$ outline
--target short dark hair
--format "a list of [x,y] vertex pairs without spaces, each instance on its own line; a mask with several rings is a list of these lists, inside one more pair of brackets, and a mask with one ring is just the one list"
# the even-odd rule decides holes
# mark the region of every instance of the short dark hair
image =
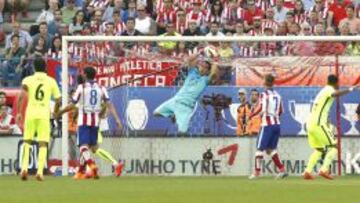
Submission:
[[272,87],[274,83],[275,79],[275,77],[271,74],[266,74],[264,78],[265,82],[265,85],[268,87]]
[[90,66],[89,66],[85,68],[84,71],[84,72],[86,79],[90,80],[94,80],[96,75],[96,71],[95,68],[94,68]]
[[336,85],[338,82],[338,77],[336,75],[332,74],[331,73],[328,77],[327,81],[328,85]]
[[43,21],[39,23],[39,29],[41,25],[45,25],[48,26],[47,22]]
[[34,66],[35,71],[38,72],[46,72],[46,64],[45,60],[41,57],[36,57],[34,60],[33,64]]
[[129,17],[127,21],[127,22],[132,21],[135,23],[135,18],[131,17]]
[[0,91],[0,97],[2,95],[6,96],[6,92],[2,91]]
[[15,34],[13,34],[10,39],[11,39],[11,42],[14,38],[18,38],[19,39],[20,38],[19,35]]
[[252,88],[250,92],[255,92],[259,94],[259,91],[257,89],[253,88],[253,90]]
[[84,76],[80,74],[80,75],[77,76],[77,84],[80,85],[78,84],[83,84],[85,81]]

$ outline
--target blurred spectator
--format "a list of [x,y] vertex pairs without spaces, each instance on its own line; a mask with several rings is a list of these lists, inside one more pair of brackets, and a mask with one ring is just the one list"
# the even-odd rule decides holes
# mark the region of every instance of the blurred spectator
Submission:
[[104,30],[102,30],[103,26],[102,28],[103,21],[102,23],[102,11],[100,10],[98,10],[94,12],[94,16],[92,16],[91,21],[91,26],[92,32],[98,35],[102,35],[100,34],[104,33]]
[[126,23],[129,18],[133,18],[135,19],[137,17],[136,4],[134,0],[132,0],[128,2],[127,10],[125,10],[121,16],[121,19]]
[[[205,18],[205,14],[201,7],[201,0],[194,0],[192,4],[193,5],[192,9],[189,10],[186,17],[187,18],[187,22],[194,21],[195,21],[197,25],[201,30],[203,32],[205,32],[206,28],[204,25]],[[167,0],[163,0],[165,1]]]
[[301,0],[303,4],[305,11],[310,11],[315,4],[316,0],[315,1],[313,0]]
[[314,31],[314,35],[317,36],[321,36],[325,34],[325,30],[323,24],[322,24],[318,23],[320,24],[315,25]]
[[73,34],[75,30],[76,31],[80,31],[83,30],[84,22],[85,24],[84,17],[84,12],[81,10],[77,10],[73,18],[72,22],[69,26],[69,34]]
[[[183,34],[183,36],[201,36],[202,34],[199,27],[197,27],[196,21],[190,21],[189,24],[188,29],[185,30]],[[186,48],[192,50],[198,45],[198,42],[186,42]]]
[[348,25],[350,29],[350,33],[354,35],[360,34],[360,19],[354,14],[355,10],[353,5],[350,5],[346,7],[346,11],[347,17],[341,20],[339,24],[339,30],[344,24],[348,24]]
[[244,23],[242,21],[238,21],[235,26],[235,31],[234,36],[242,36],[246,34],[245,32]]
[[30,51],[30,54],[31,58],[40,57],[45,56],[46,52],[47,54],[48,48],[46,45],[46,40],[43,36],[39,36],[39,38],[36,44],[32,48]]
[[[247,3],[247,8],[244,14],[244,25],[246,30],[251,30],[253,27],[253,23],[254,17],[259,17],[260,21],[262,19],[264,14],[262,10],[260,8],[256,8],[254,0],[248,0]],[[281,1],[283,0],[278,0]]]
[[210,10],[209,8],[206,14],[205,21],[207,25],[210,25],[211,22],[214,22],[225,23],[224,19],[222,15],[223,15],[223,6],[220,0],[217,0],[213,1]]
[[331,4],[329,8],[328,18],[327,19],[327,26],[330,26],[335,25],[337,28],[341,20],[347,17],[346,7],[351,4],[351,1],[347,0],[334,0],[334,3]]
[[16,21],[18,12],[21,12],[22,15],[20,16],[23,18],[28,18],[29,16],[27,11],[29,4],[30,0],[7,0],[7,1],[6,5],[7,9],[11,11],[9,22],[11,22],[12,23]]
[[[125,36],[138,36],[143,34],[139,31],[135,29],[135,19],[133,18],[129,18],[127,21],[126,26],[126,27],[125,31],[120,35]],[[137,44],[134,42],[126,42],[124,43],[120,43],[122,44],[121,47],[123,47],[127,49],[132,49],[130,48]]]
[[295,3],[295,7],[293,12],[294,14],[295,22],[299,24],[301,24],[305,22],[306,20],[306,15],[303,2],[300,0],[296,0]]
[[51,45],[52,40],[53,36],[54,35],[49,34],[48,31],[48,27],[46,22],[41,22],[39,25],[39,33],[33,36],[33,42],[32,46],[34,47],[37,46],[38,42],[40,37],[43,37],[45,40],[45,49],[47,50]]
[[225,60],[225,61],[230,59],[234,56],[234,52],[232,48],[231,47],[231,42],[220,42],[220,46],[218,50],[218,52],[220,59]]
[[52,41],[51,47],[49,49],[47,54],[48,56],[49,57],[56,60],[61,60],[61,53],[62,47],[61,40],[60,36],[55,36]]
[[[253,135],[254,136],[258,135],[261,127],[261,117],[258,113],[258,115],[252,117],[248,119],[246,127],[247,127],[246,130],[249,135]],[[259,94],[258,90],[254,89],[251,90],[250,101],[250,112],[252,113],[256,111],[258,107],[259,108],[260,108],[259,95]]]
[[59,9],[59,1],[57,0],[49,0],[49,8],[47,10],[43,10],[41,14],[38,17],[36,21],[37,23],[44,22],[48,23],[54,20],[54,15],[55,11]]
[[[75,4],[75,0],[66,0],[65,6],[61,9],[62,13],[62,22],[63,22],[68,25],[72,23],[73,18],[75,15],[77,11]],[[55,17],[56,19],[56,16]]]
[[280,36],[284,36],[287,35],[288,31],[287,25],[286,22],[282,22],[281,24],[280,22],[276,30],[276,35]]
[[261,20],[262,20],[260,16],[254,16],[253,24],[251,29],[248,31],[248,35],[254,36],[258,36],[263,35],[263,31],[264,31],[261,26],[262,24]]
[[315,5],[310,9],[310,13],[312,12],[316,12],[319,18],[326,20],[327,20],[329,11],[329,7],[325,5],[325,1],[323,0],[315,0]]
[[357,42],[349,42],[346,47],[345,52],[346,55],[353,56],[360,56],[360,43],[359,41]]
[[279,23],[284,21],[289,10],[288,9],[284,7],[284,0],[277,0],[276,2],[276,6],[272,8],[274,8],[274,20]]
[[54,20],[50,21],[48,24],[48,33],[52,35],[59,34],[60,34],[61,30],[61,26],[64,24],[62,16],[63,16],[63,14],[61,10],[59,9],[54,12]]
[[[273,56],[277,55],[277,47],[276,42],[260,42],[260,51],[262,56]],[[264,29],[264,35],[267,36],[273,36],[274,34],[274,30],[271,28],[269,27]]]
[[358,119],[360,122],[360,103],[357,108],[356,113],[358,115]]
[[2,64],[1,70],[2,74],[3,82],[5,82],[4,86],[16,86],[20,84],[21,75],[22,69],[21,70],[21,65],[24,61],[25,53],[26,52],[24,48],[20,47],[19,41],[20,39],[18,35],[14,34],[11,38],[11,47],[7,48],[5,51],[5,56],[6,62],[5,60]]
[[[106,22],[111,22],[113,20],[114,12],[115,11],[117,11],[121,17],[125,11],[123,3],[123,0],[114,0],[112,5],[111,3],[105,10],[103,15],[102,20]],[[121,20],[123,20],[122,18]]]
[[339,26],[339,31],[341,36],[344,36],[351,35],[350,30],[349,24],[343,24],[340,28]]
[[[163,41],[158,43],[159,51],[162,53],[170,54],[174,52],[174,50],[177,46],[177,42],[171,41]],[[181,36],[180,34],[176,32],[175,27],[173,23],[168,23],[166,29],[166,33],[165,33],[159,36],[165,36],[163,37],[170,36]]]
[[5,92],[4,91],[0,91],[0,107],[6,107],[6,111],[8,114],[12,114],[12,108],[9,106],[7,106],[7,100],[6,96],[7,96]]
[[156,30],[156,24],[154,20],[147,15],[144,5],[139,5],[137,9],[138,15],[136,19],[135,20],[135,28],[145,35],[156,35],[157,31]]
[[8,110],[8,107],[6,106],[6,93],[2,91],[0,91],[0,99],[5,101],[3,104],[0,104],[0,134],[2,135],[6,134],[5,135],[15,134],[19,135],[21,134],[21,130],[20,129],[16,124],[15,119]]
[[247,94],[245,89],[241,88],[238,92],[238,96],[240,103],[240,104],[237,110],[237,130],[236,132],[237,136],[243,136],[248,134],[246,124],[247,126],[249,115],[250,117],[250,110],[251,106],[250,105],[247,101],[246,96]]
[[12,24],[13,32],[6,36],[6,40],[5,49],[10,48],[11,46],[11,37],[14,35],[18,35],[19,37],[19,46],[23,48],[27,51],[30,50],[33,41],[29,33],[21,28],[21,24],[19,22],[15,22]]
[[91,14],[97,11],[99,11],[103,12],[106,8],[108,5],[110,1],[108,0],[91,0],[88,6],[87,5],[87,9],[90,13]]
[[332,36],[336,35],[335,29],[332,27],[327,27],[326,30],[327,31],[325,31],[327,36]]
[[218,22],[212,22],[210,25],[210,32],[205,36],[211,36],[224,37],[225,35],[221,32],[219,30],[219,26]]
[[114,36],[115,34],[115,26],[113,22],[108,22],[107,24],[106,22],[105,30],[104,32],[105,36]]
[[173,4],[172,5],[172,0],[164,0],[162,6],[157,8],[157,12],[156,10],[157,15],[156,20],[158,28],[158,34],[161,34],[165,32],[166,30],[166,24],[170,22],[175,22],[176,18],[176,10]]
[[0,0],[0,24],[4,22],[3,9],[4,11],[5,4],[5,0]]
[[299,34],[306,36],[310,36],[312,35],[312,31],[311,26],[307,23],[303,23],[301,26],[301,33]]
[[122,21],[120,16],[120,12],[116,10],[116,11],[113,12],[113,17],[111,21],[107,21],[103,23],[103,27],[104,25],[105,27],[108,22],[112,22],[113,23],[115,27],[114,32],[115,35],[121,35],[121,33],[125,30],[126,24]]
[[176,19],[175,28],[176,26],[176,31],[181,34],[185,34],[184,33],[188,25],[186,19],[186,14],[184,10],[178,10],[176,14],[177,15]]
[[276,30],[278,25],[278,24],[274,19],[274,9],[270,7],[266,10],[265,14],[265,18],[262,20],[262,24],[261,26],[263,30],[266,28],[270,28],[274,30]]
[[294,24],[291,24],[288,30],[289,30],[288,35],[296,36],[300,35],[301,29],[300,25],[296,23],[292,23]]

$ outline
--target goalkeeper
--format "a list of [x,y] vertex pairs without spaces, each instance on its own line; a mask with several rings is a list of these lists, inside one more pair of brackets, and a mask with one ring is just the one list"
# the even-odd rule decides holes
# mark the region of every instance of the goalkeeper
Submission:
[[175,96],[165,102],[155,109],[154,116],[158,116],[169,117],[176,120],[176,123],[178,127],[178,131],[182,134],[187,133],[192,114],[197,100],[202,93],[211,81],[215,79],[217,74],[217,65],[208,61],[201,60],[200,62],[198,59],[199,55],[197,54],[189,57],[187,62],[187,66],[189,69],[188,75],[185,80],[184,84],[176,94]]
[[330,175],[329,168],[333,160],[337,156],[337,151],[335,137],[331,128],[331,124],[329,124],[328,119],[329,112],[335,98],[346,94],[352,91],[358,87],[353,87],[343,90],[338,90],[338,77],[334,75],[329,75],[328,78],[327,84],[318,94],[315,99],[313,106],[311,110],[311,114],[307,122],[308,134],[308,141],[310,145],[314,150],[309,159],[307,166],[303,175],[304,179],[309,180],[314,179],[312,173],[313,169],[323,154],[325,155],[324,157],[323,163],[320,169],[319,175],[327,179],[332,179],[334,178]]

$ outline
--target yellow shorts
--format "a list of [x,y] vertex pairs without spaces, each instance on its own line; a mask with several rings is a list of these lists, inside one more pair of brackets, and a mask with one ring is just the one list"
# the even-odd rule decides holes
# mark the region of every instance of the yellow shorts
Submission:
[[46,119],[27,119],[29,120],[25,120],[24,129],[24,140],[34,140],[35,135],[36,133],[37,137],[36,140],[39,142],[49,142],[50,138],[50,120]]
[[97,144],[101,144],[103,141],[103,136],[100,130],[98,133],[97,142]]
[[308,127],[308,141],[311,147],[314,148],[324,148],[328,146],[331,146],[336,145],[336,140],[332,130],[328,125],[312,125]]

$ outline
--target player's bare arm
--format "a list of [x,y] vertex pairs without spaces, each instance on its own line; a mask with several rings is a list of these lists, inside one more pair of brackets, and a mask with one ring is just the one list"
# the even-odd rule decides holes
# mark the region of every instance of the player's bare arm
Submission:
[[117,124],[119,129],[122,129],[122,124],[119,116],[114,106],[111,102],[107,101],[109,102],[106,102],[106,105],[109,110],[111,114],[114,118]]
[[58,113],[55,113],[55,118],[58,119],[63,115],[63,114],[76,109],[76,105],[71,103],[72,104],[68,104],[67,106],[60,110],[58,110]]
[[16,122],[19,126],[21,124],[22,118],[23,107],[24,107],[23,103],[24,99],[26,96],[28,91],[28,87],[26,85],[22,85],[22,88],[20,94],[18,98],[17,107],[17,114],[15,120],[16,118]]
[[345,95],[351,92],[360,88],[360,85],[356,85],[358,86],[354,86],[347,89],[341,90],[339,90],[335,91],[332,95],[332,97],[337,97]]
[[210,78],[210,82],[211,81],[215,80],[218,75],[219,71],[218,66],[216,63],[212,63],[209,77]]

